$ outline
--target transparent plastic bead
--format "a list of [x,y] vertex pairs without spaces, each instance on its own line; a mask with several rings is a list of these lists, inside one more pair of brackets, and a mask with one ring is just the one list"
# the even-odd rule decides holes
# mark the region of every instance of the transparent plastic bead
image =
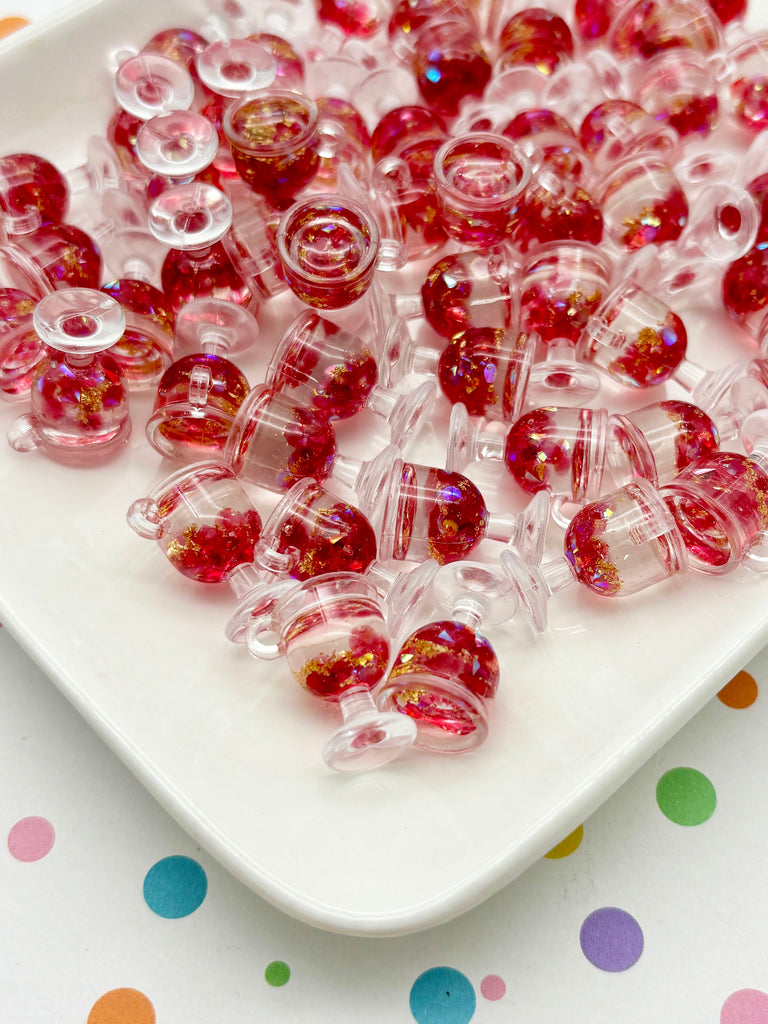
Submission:
[[392,443],[402,448],[407,444],[425,416],[430,412],[435,391],[434,384],[425,381],[419,388],[400,394],[384,387],[379,381],[377,350],[379,340],[370,332],[344,330],[311,310],[305,310],[289,326],[274,350],[267,369],[265,381],[268,386],[287,395],[331,420],[344,420],[367,408],[386,419],[389,424]]
[[631,387],[645,388],[665,382],[675,373],[685,358],[687,347],[687,330],[681,317],[664,302],[629,279],[616,287],[586,324],[577,348],[578,357],[596,367],[613,379]]
[[554,594],[575,582],[593,595],[603,598],[630,596],[662,582],[687,568],[689,558],[680,531],[662,496],[647,480],[639,478],[583,506],[574,516],[566,528],[562,557],[538,566],[525,564],[511,549],[501,553],[500,560],[535,631],[542,632],[547,626],[549,601]]
[[660,490],[678,525],[688,552],[690,568],[695,571],[717,575],[728,573],[742,565],[760,572],[768,572],[768,559],[766,555],[766,531],[768,527],[768,450],[764,444],[755,447],[749,456],[737,452],[717,451],[691,464]]
[[190,109],[195,97],[194,81],[186,68],[177,62],[159,54],[139,53],[120,64],[114,77],[114,94],[121,108],[127,113],[143,121],[165,111]]
[[263,385],[253,388],[238,410],[236,418],[229,431],[223,458],[246,483],[258,485],[277,493],[285,490],[304,477],[311,477],[321,482],[328,478],[337,454],[335,433],[332,424],[323,416],[304,406],[296,404],[292,398]]
[[107,295],[93,289],[69,288],[51,294],[38,301],[33,314],[34,331],[50,351],[36,364],[31,392],[31,411],[14,420],[8,435],[9,444],[15,451],[24,452],[39,449],[50,458],[72,464],[88,464],[114,455],[127,440],[131,429],[127,389],[120,367],[107,351],[121,336],[125,328],[125,317],[119,304]]
[[489,728],[489,709],[500,683],[501,669],[492,644],[480,630],[481,625],[502,621],[512,616],[518,603],[514,589],[503,571],[481,563],[463,562],[440,568],[432,583],[440,609],[451,617],[428,622],[411,632],[402,643],[386,679],[376,687],[375,698],[378,707],[396,712],[414,721],[417,728],[416,747],[435,753],[460,753],[474,750],[485,741]]
[[261,534],[262,522],[260,514],[245,490],[228,467],[216,462],[200,462],[175,472],[155,485],[147,495],[133,502],[127,512],[127,523],[139,536],[156,541],[165,557],[177,572],[196,583],[215,584],[223,582],[238,565],[251,564],[255,546]]
[[440,216],[443,226],[450,237],[463,244],[475,248],[491,248],[504,240],[511,233],[515,218],[531,178],[531,164],[520,147],[509,138],[491,133],[472,133],[446,141],[435,155],[434,170]]
[[277,229],[277,246],[285,277],[291,289],[306,305],[320,309],[336,309],[348,306],[360,299],[371,286],[377,266],[379,239],[378,226],[365,207],[355,200],[330,194],[321,194],[295,204],[283,216]]
[[540,559],[549,511],[548,500],[543,496],[521,513],[494,512],[489,510],[480,491],[470,479],[460,472],[406,461],[395,450],[387,450],[374,459],[356,488],[361,509],[368,515],[379,537],[379,558],[400,561],[421,561],[430,558],[442,565],[468,558],[485,538],[518,546],[533,560]]
[[599,393],[601,379],[594,369],[576,358],[575,347],[588,320],[597,310],[609,292],[614,272],[612,262],[598,246],[573,240],[561,240],[532,248],[522,263],[519,274],[521,321],[525,329],[538,333],[545,349],[545,357],[533,363],[529,379],[528,394],[534,404],[585,404]]
[[416,728],[413,722],[397,713],[377,710],[370,691],[386,673],[390,657],[390,641],[380,600],[373,584],[358,574],[341,572],[328,574],[296,584],[260,613],[254,614],[247,629],[246,640],[249,652],[256,658],[268,660],[283,656],[294,678],[312,697],[338,705],[345,723],[333,733],[323,748],[323,759],[332,769],[354,771],[376,768],[401,755],[413,744]]
[[249,188],[262,195],[277,209],[287,209],[294,198],[316,175],[320,166],[318,119],[317,105],[311,98],[299,92],[278,88],[268,88],[234,102],[226,111],[222,127],[230,146],[237,172]]
[[46,354],[46,348],[34,329],[32,321],[37,300],[27,292],[11,287],[0,287],[0,397],[7,400],[22,400],[28,397],[36,366]]
[[145,432],[151,446],[165,457],[180,461],[196,461],[221,454],[236,416],[250,389],[246,377],[230,357],[246,350],[253,345],[258,335],[258,325],[253,315],[238,304],[211,297],[201,297],[183,305],[176,317],[174,337],[174,361],[164,372],[158,383],[153,409],[146,423]]

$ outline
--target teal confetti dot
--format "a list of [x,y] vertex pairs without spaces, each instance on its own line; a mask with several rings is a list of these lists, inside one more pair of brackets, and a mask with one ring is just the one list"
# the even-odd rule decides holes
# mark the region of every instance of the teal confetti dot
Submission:
[[204,870],[198,862],[188,857],[177,855],[167,857],[154,864],[145,877],[143,889],[144,899],[151,910],[161,917],[172,919],[188,916],[201,905],[207,893],[207,878]]
[[410,1009],[417,1024],[467,1024],[473,1017],[476,1007],[476,995],[473,987],[465,975],[454,969],[446,967],[435,967],[424,972],[415,980],[410,993]]
[[664,815],[674,823],[685,826],[693,826],[701,824],[710,818],[716,807],[716,791],[710,780],[698,770],[688,767],[678,767],[668,771],[659,779],[656,789],[657,804]]

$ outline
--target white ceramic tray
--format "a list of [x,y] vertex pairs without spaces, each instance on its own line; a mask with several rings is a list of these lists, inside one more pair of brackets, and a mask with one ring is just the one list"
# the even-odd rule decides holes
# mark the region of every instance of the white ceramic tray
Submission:
[[[551,601],[550,629],[537,639],[523,622],[491,631],[504,672],[486,745],[468,756],[442,757],[412,753],[385,769],[356,777],[327,771],[318,753],[336,718],[299,689],[280,663],[260,664],[224,638],[223,626],[234,604],[227,588],[199,588],[174,574],[154,544],[137,538],[125,524],[125,509],[170,470],[143,440],[149,402],[141,399],[133,405],[135,428],[129,447],[112,464],[92,469],[64,469],[36,453],[21,456],[0,443],[0,618],[89,722],[178,822],[243,882],[289,914],[324,929],[362,935],[390,935],[415,931],[446,921],[492,895],[579,824],[702,706],[768,639],[768,581],[740,570],[726,578],[682,577],[627,600],[601,601],[571,587]],[[170,24],[200,24],[201,0],[109,0],[68,13],[0,44],[0,121],[4,151],[36,150],[66,169],[84,160],[86,136],[105,125],[111,98],[104,60],[108,47],[141,41]],[[688,317],[691,358],[712,369],[752,351],[719,314]],[[443,406],[414,454],[421,461],[439,459],[447,412]],[[482,479],[490,502],[520,497],[490,477]],[[3,437],[19,408],[0,406],[0,433]],[[347,432],[343,443],[352,451],[371,423],[356,437]],[[634,406],[652,398],[632,395]]]

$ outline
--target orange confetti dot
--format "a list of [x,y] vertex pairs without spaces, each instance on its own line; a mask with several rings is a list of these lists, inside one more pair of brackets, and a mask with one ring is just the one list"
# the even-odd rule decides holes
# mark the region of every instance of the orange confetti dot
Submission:
[[0,38],[3,38],[24,27],[31,23],[26,18],[18,16],[13,16],[0,19]]
[[156,1017],[153,1005],[147,997],[139,991],[131,988],[118,988],[110,991],[101,996],[93,1006],[87,1020],[87,1024],[156,1024]]
[[753,704],[758,695],[758,686],[752,675],[745,671],[740,671],[718,692],[717,696],[724,705],[737,709],[745,708]]
[[568,856],[578,848],[583,838],[583,826],[579,825],[576,829],[548,852],[545,856],[550,859],[559,859]]

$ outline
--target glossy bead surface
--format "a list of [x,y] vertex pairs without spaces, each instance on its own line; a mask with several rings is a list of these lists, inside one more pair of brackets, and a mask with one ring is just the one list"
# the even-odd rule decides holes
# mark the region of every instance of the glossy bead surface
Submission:
[[155,539],[171,565],[184,576],[198,583],[215,584],[224,581],[237,565],[250,563],[261,532],[261,516],[229,468],[220,464],[203,462],[172,474],[155,487],[148,496],[133,503],[127,514],[128,523],[139,535]]
[[336,442],[333,427],[326,418],[305,407],[296,405],[291,398],[265,386],[253,389],[241,408],[229,434],[223,458],[241,479],[279,493],[304,477],[311,477],[321,482],[328,476],[336,453]]
[[421,286],[421,296],[424,313],[430,325],[443,337],[449,338],[470,328],[488,328],[507,327],[511,324],[513,308],[512,285],[514,269],[504,252],[464,251],[444,256],[430,267]]
[[601,597],[627,596],[652,586],[684,568],[686,563],[682,542],[674,521],[658,494],[643,481],[636,481],[614,491],[577,511],[567,528],[564,539],[564,553],[578,582]]
[[635,387],[648,387],[668,380],[685,358],[687,347],[687,333],[684,322],[674,310],[646,290],[629,281],[618,286],[608,297],[584,329],[578,348],[579,357],[593,364],[621,383]]
[[285,209],[297,193],[314,178],[320,165],[317,107],[313,100],[301,93],[279,89],[267,89],[236,102],[227,110],[223,125],[240,178],[254,191],[263,195],[277,208]]

